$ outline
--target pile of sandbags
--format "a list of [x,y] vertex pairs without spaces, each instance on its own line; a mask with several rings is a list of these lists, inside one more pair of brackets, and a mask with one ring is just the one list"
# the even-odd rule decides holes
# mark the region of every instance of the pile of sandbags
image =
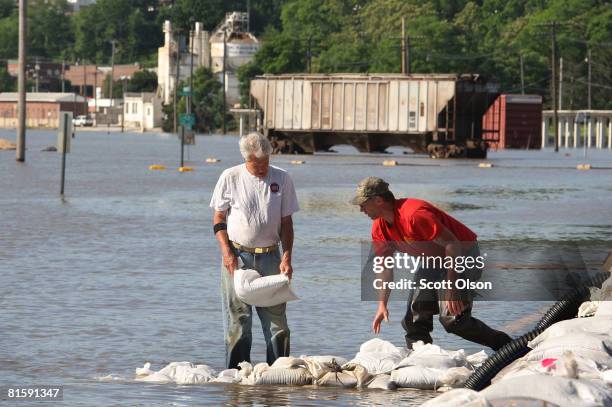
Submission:
[[349,363],[357,364],[363,366],[371,375],[384,374],[389,373],[396,368],[397,364],[410,353],[405,349],[394,346],[391,342],[385,341],[378,338],[374,338],[362,344],[359,351],[353,359]]
[[413,345],[413,352],[398,363],[391,373],[391,380],[400,387],[433,390],[443,387],[461,387],[474,370],[474,365],[481,364],[486,355],[483,351],[468,357],[463,350],[453,352],[447,351],[436,345],[418,342]]
[[594,298],[597,303],[583,304],[582,311],[594,306],[594,316],[561,321],[551,326],[528,343],[529,352],[500,371],[492,381],[491,385],[479,393],[468,389],[456,389],[428,402],[423,406],[433,407],[508,405],[521,405],[529,399],[534,406],[536,402],[562,406],[599,406],[612,405],[612,311],[612,294],[611,279],[608,279],[599,291],[593,293],[599,296]]
[[136,380],[146,382],[188,384],[217,383],[233,383],[247,385],[288,385],[299,386],[306,385],[393,390],[398,387],[424,389],[436,389],[442,387],[457,387],[463,384],[474,368],[486,358],[484,351],[468,356],[461,350],[454,352],[446,351],[435,345],[419,343],[414,344],[411,350],[400,348],[387,341],[376,338],[362,344],[358,353],[349,361],[339,356],[318,356],[280,357],[270,366],[266,363],[259,363],[253,366],[250,362],[241,362],[238,369],[226,369],[217,374],[213,369],[205,365],[195,365],[189,362],[172,362],[159,371],[151,371],[149,362],[142,368],[136,369]]
[[612,278],[607,278],[603,283],[601,288],[593,287],[589,288],[590,294],[590,301],[583,302],[579,308],[578,313],[578,317],[597,316],[603,316],[612,317]]
[[0,150],[14,150],[16,149],[16,145],[10,141],[5,139],[0,139]]
[[189,362],[172,362],[165,367],[158,371],[154,371],[150,370],[151,363],[146,363],[143,368],[137,368],[135,380],[138,381],[156,383],[174,383],[183,385],[192,384],[200,384],[207,383],[216,378],[216,374],[214,370],[208,366],[203,364],[195,365]]

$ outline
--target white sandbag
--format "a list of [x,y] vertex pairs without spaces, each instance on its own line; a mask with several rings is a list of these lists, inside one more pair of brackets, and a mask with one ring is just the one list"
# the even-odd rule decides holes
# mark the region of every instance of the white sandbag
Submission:
[[348,364],[354,363],[365,367],[370,374],[374,375],[392,372],[395,367],[408,353],[406,349],[399,348],[387,341],[382,340],[377,337],[362,344],[359,351],[356,355]]
[[238,369],[226,369],[219,373],[217,377],[211,380],[211,382],[220,383],[241,383],[242,377]]
[[606,301],[601,301],[599,305],[595,314],[595,317],[601,318],[605,317],[611,320],[612,320],[612,300],[604,300]]
[[144,368],[137,370],[137,376],[135,380],[144,382],[165,383],[174,383],[183,385],[192,384],[201,384],[206,383],[214,379],[216,375],[213,369],[206,365],[194,365],[189,362],[172,362],[157,372],[149,370],[151,364],[145,364]]
[[527,361],[538,361],[548,358],[560,358],[565,351],[571,351],[578,357],[596,361],[604,366],[612,367],[612,337],[606,335],[596,334],[578,333],[550,339],[540,343],[523,358]]
[[454,352],[450,352],[443,349],[436,345],[430,344],[424,344],[420,341],[413,344],[413,352],[401,361],[399,363],[395,368],[399,368],[409,366],[418,366],[444,370],[454,367],[466,366],[467,362],[465,352],[461,350]]
[[494,383],[498,381],[523,376],[542,374],[575,379],[586,379],[590,380],[597,379],[602,379],[602,373],[599,369],[595,361],[576,356],[571,352],[567,351],[562,354],[561,358],[547,358],[540,361],[529,361],[522,359],[516,361],[498,373],[492,381]]
[[296,385],[300,386],[302,385],[311,384],[313,379],[312,376],[306,368],[296,368],[292,369],[276,368],[269,367],[271,368],[265,370],[259,378],[255,382],[256,385],[268,384],[271,385]]
[[363,365],[347,363],[343,368],[345,372],[350,372],[357,380],[357,387],[361,388],[363,385],[371,380],[372,376],[365,367],[361,366]]
[[331,386],[348,388],[352,388],[357,386],[358,379],[350,372],[330,372],[325,373],[322,377],[315,381],[315,384],[319,386]]
[[413,388],[427,390],[434,390],[442,385],[441,380],[442,370],[418,366],[406,366],[391,372],[391,379],[398,387],[407,388]]
[[291,289],[289,283],[289,278],[284,274],[279,274],[262,277],[256,270],[239,268],[234,271],[234,279],[233,277],[235,291],[238,298],[245,303],[259,307],[268,307],[277,305],[299,299]]
[[238,365],[241,369],[241,375],[242,377],[241,384],[250,385],[255,385],[258,379],[260,379],[264,372],[270,369],[270,367],[267,363],[263,362],[257,364],[253,366],[248,362],[242,362]]
[[395,390],[397,389],[397,384],[392,381],[391,375],[387,374],[381,374],[373,377],[367,385],[367,389]]
[[462,387],[473,372],[473,370],[466,367],[452,367],[442,372],[440,376],[440,381],[442,385],[447,386],[453,388],[457,388]]
[[280,357],[275,360],[275,362],[269,367],[272,368],[289,369],[299,367],[306,367],[306,363],[301,358],[297,358],[289,356],[287,357]]
[[577,314],[578,318],[582,318],[594,316],[596,313],[598,309],[600,302],[601,301],[584,301],[580,306]]
[[151,365],[152,364],[148,362],[146,363],[145,363],[143,368],[136,368],[135,371],[136,377],[143,377],[148,376],[154,373],[154,371],[150,370]]
[[135,381],[139,381],[143,382],[160,384],[173,383],[173,380],[169,377],[165,375],[158,372],[154,372],[149,375],[145,376],[139,376],[135,378]]
[[429,400],[422,404],[422,407],[485,407],[489,406],[485,398],[479,392],[469,389],[453,389],[433,399]]
[[532,349],[536,348],[539,344],[555,338],[563,337],[568,335],[581,334],[606,334],[612,336],[612,318],[587,317],[589,318],[577,318],[561,321],[554,324],[528,343],[528,347]]
[[242,379],[247,379],[253,372],[253,367],[251,363],[249,362],[243,361],[238,364],[240,375]]
[[347,363],[346,359],[340,357],[330,356],[301,356],[300,359],[302,359],[306,365],[309,371],[315,380],[321,378],[327,373],[331,371],[337,371],[343,365]]
[[479,351],[479,352],[469,355],[465,356],[467,361],[471,366],[475,368],[480,366],[488,357],[487,353],[483,350]]
[[491,402],[502,399],[519,398],[526,398],[544,401],[555,405],[572,407],[577,406],[603,406],[612,405],[612,393],[604,383],[600,381],[571,379],[540,374],[500,380],[481,391],[481,395]]
[[612,385],[612,370],[607,370],[603,372],[602,371],[601,377],[603,381],[609,385]]

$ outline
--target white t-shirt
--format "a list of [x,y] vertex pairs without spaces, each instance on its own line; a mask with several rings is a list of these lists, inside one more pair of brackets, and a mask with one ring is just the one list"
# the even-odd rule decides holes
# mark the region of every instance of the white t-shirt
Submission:
[[229,209],[227,220],[227,231],[230,240],[247,247],[265,247],[279,244],[280,238],[281,218],[291,215],[299,210],[296,194],[293,183],[288,173],[283,169],[270,165],[268,175],[263,179],[257,177],[248,172],[245,163],[225,170],[221,175],[214,190],[210,205],[215,211],[224,211]]

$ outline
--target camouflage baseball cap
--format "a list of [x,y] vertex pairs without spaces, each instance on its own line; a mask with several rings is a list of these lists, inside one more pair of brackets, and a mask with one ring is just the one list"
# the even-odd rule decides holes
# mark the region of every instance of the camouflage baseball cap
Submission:
[[360,205],[365,202],[370,198],[381,195],[389,191],[388,185],[390,185],[380,178],[376,177],[366,177],[360,181],[357,187],[356,194],[349,203],[356,205]]

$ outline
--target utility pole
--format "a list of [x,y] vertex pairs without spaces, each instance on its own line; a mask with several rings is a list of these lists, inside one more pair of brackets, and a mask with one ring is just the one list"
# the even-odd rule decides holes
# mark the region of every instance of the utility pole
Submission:
[[407,74],[411,74],[411,67],[410,48],[410,40],[413,39],[423,39],[426,37],[424,36],[406,36],[405,42],[406,44],[406,72]]
[[178,114],[177,94],[178,95],[177,89],[179,84],[180,70],[180,35],[177,28],[177,39],[176,62],[176,71],[174,89],[173,103],[174,111],[174,133],[177,133],[178,127],[177,128]]
[[552,50],[551,61],[552,67],[551,90],[552,94],[551,94],[553,105],[553,109],[554,113],[553,117],[554,127],[555,152],[558,152],[559,148],[558,129],[558,116],[556,92],[556,22],[554,21],[552,22],[551,39],[551,46]]
[[98,66],[96,62],[95,66],[94,79],[94,88],[93,92],[94,102],[94,110],[96,117],[96,126],[97,124],[97,115],[98,111],[97,106],[97,82]]
[[247,0],[247,32],[250,32],[250,13],[251,5],[250,0]]
[[195,34],[193,30],[190,30],[190,71],[189,90],[187,108],[187,113],[190,114],[192,113],[193,93],[193,76],[194,58],[193,60],[194,52],[194,48]]
[[35,84],[35,90],[37,94],[39,91],[39,84],[40,66],[39,61],[37,56],[35,66],[35,79],[36,77]]
[[64,93],[65,91],[65,82],[64,77],[65,63],[65,59],[62,60],[61,75],[61,92]]
[[521,94],[525,94],[524,77],[524,64],[523,55],[521,54],[519,55],[520,63],[520,69],[521,87]]
[[588,64],[588,93],[587,110],[591,110],[592,97],[591,88],[592,68],[591,53],[591,49],[589,49],[588,52],[587,62]]
[[559,76],[559,99],[558,106],[559,110],[563,110],[562,104],[563,94],[563,59],[564,58],[560,57]]
[[311,65],[312,61],[312,37],[309,36],[308,40],[307,57],[307,70],[309,74],[312,73],[312,69]]
[[407,43],[405,28],[405,17],[402,17],[401,24],[401,72],[402,74],[406,74],[408,73],[407,64],[407,56],[406,41]]
[[[122,112],[121,127],[121,131],[123,134],[124,130],[125,115],[127,107],[125,100],[127,91],[126,81],[127,77],[123,76],[121,77],[122,81],[122,91],[123,95]],[[144,110],[144,106],[143,104],[143,108]]]
[[223,70],[223,112],[222,110],[223,118],[223,134],[226,134],[226,54],[227,38],[226,31],[224,28],[223,39],[223,62],[222,66]]
[[559,142],[558,119],[557,81],[557,71],[556,67],[557,61],[557,56],[556,31],[561,26],[573,24],[570,22],[561,22],[553,21],[551,22],[536,24],[536,25],[550,28],[551,42],[551,100],[553,107],[553,114],[555,146],[555,152],[559,152]]
[[111,118],[108,122],[110,126],[110,120],[112,120],[113,98],[114,73],[114,65],[115,43],[117,42],[113,39],[111,42],[112,49],[111,52],[111,66],[110,87],[109,93],[110,99],[110,106],[109,110],[111,113]]
[[16,155],[17,162],[25,162],[26,124],[26,76],[26,35],[27,29],[26,25],[27,7],[27,0],[19,0],[19,27],[18,64],[19,69],[18,78],[18,90],[19,94],[18,101],[18,127]]
[[87,69],[85,60],[83,57],[83,63],[84,83],[83,89],[84,105],[85,108],[84,113],[86,115],[88,115],[88,110],[87,91]]

